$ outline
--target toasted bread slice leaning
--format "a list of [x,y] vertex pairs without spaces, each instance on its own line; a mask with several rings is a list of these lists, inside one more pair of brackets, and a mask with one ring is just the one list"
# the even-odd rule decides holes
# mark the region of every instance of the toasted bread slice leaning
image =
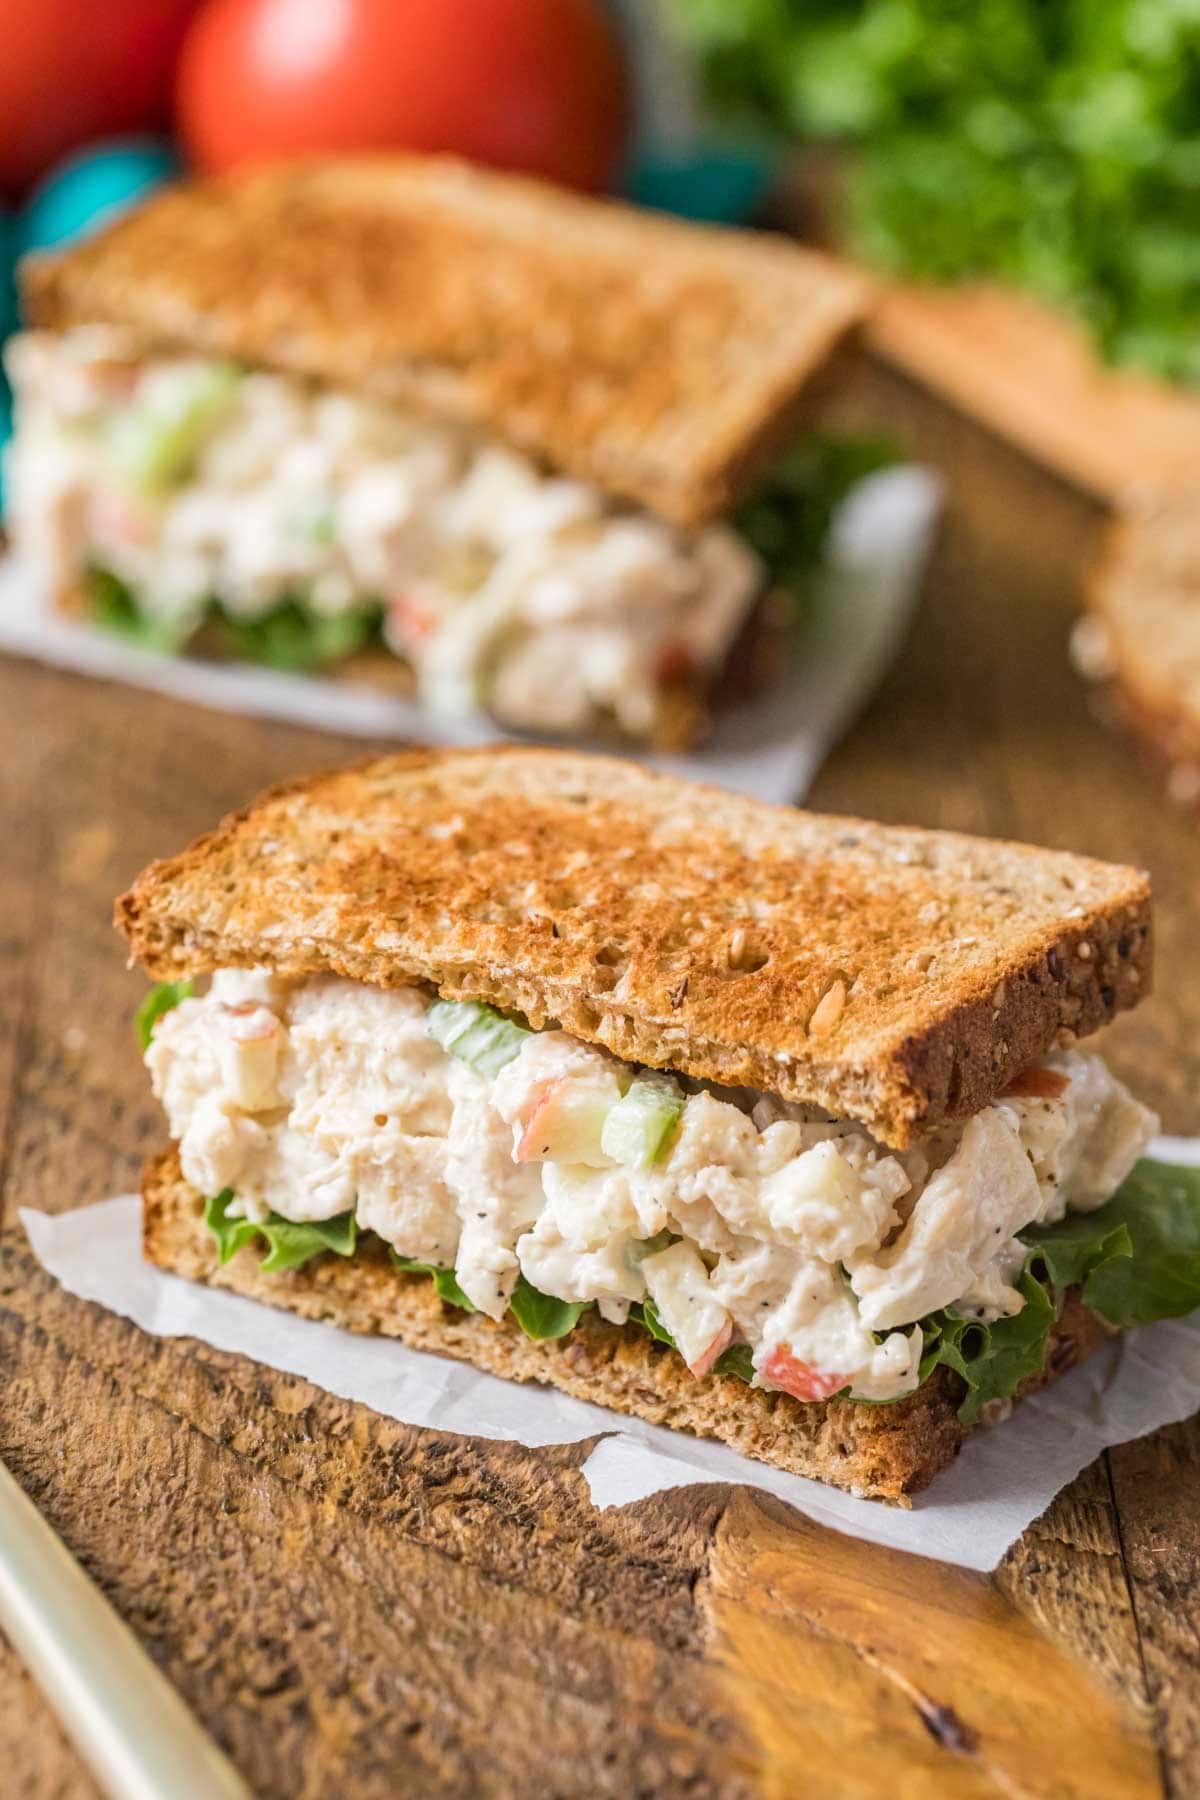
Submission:
[[918,1133],[981,1109],[1039,1054],[1092,1031],[1145,994],[1150,968],[1149,887],[1141,872],[1050,851],[777,808],[643,771],[622,761],[548,749],[406,752],[275,788],[178,856],[152,865],[116,907],[133,956],[161,980],[260,963],[291,977],[327,971],[381,986],[423,983],[450,997],[487,1000],[541,1027],[550,1021],[626,1060],[763,1090],[860,1120],[884,1143],[905,1148]]
[[83,244],[23,265],[23,313],[29,324],[57,329],[95,323],[129,326],[152,347],[178,347],[351,386],[485,428],[566,471],[688,527],[723,513],[802,424],[814,376],[865,312],[867,283],[818,254],[764,235],[699,227],[442,159],[394,155],[281,166],[168,189]]
[[[354,1260],[323,1256],[300,1270],[263,1275],[253,1252],[244,1251],[222,1267],[204,1220],[204,1198],[184,1180],[173,1149],[148,1165],[143,1186],[143,1236],[146,1258],[170,1272],[355,1332],[396,1338],[410,1347],[449,1355],[507,1380],[547,1383],[571,1395],[647,1421],[721,1441],[759,1461],[871,1497],[898,1502],[925,1487],[954,1459],[971,1429],[956,1416],[961,1395],[948,1369],[941,1368],[910,1397],[883,1407],[845,1401],[809,1403],[715,1374],[696,1379],[676,1353],[641,1331],[604,1323],[593,1310],[564,1339],[528,1339],[510,1317],[498,1322],[441,1301],[428,1279],[396,1271],[381,1240],[363,1239]],[[1020,1398],[1048,1385],[1085,1359],[1105,1338],[1105,1325],[1072,1294],[1053,1330],[1043,1371],[1022,1384]]]
[[1200,520],[1194,496],[1181,496],[1156,502],[1110,526],[1101,555],[1084,590],[1087,609],[1073,640],[1073,652],[1082,672],[1116,702],[1116,709],[1167,774],[1169,793],[1182,805],[1200,805]]

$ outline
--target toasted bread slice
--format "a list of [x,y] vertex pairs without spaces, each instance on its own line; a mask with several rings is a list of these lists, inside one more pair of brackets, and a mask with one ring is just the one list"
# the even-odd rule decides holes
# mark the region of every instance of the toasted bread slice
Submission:
[[450,997],[486,999],[541,1026],[550,1021],[631,1061],[776,1093],[864,1121],[884,1142],[903,1148],[922,1130],[977,1111],[1054,1042],[1091,1031],[1147,991],[1150,953],[1149,883],[1138,871],[1029,847],[794,812],[582,753],[492,747],[485,750],[407,752],[277,787],[177,857],[150,866],[115,908],[133,955],[158,979],[262,963],[292,977],[327,971],[382,986],[428,983]]
[[1181,495],[1151,503],[1110,525],[1100,555],[1085,587],[1086,612],[1073,638],[1073,653],[1079,668],[1115,701],[1117,711],[1167,772],[1169,792],[1181,805],[1200,805],[1200,518],[1194,497]]
[[780,238],[692,225],[443,159],[396,155],[285,165],[169,189],[82,244],[22,265],[22,314],[35,326],[113,323],[132,328],[154,346],[180,347],[360,388],[480,426],[576,475],[687,526],[721,514],[801,423],[813,377],[864,313],[869,291],[862,277]]
[[[173,1273],[357,1332],[397,1338],[412,1348],[440,1352],[512,1381],[546,1383],[579,1398],[661,1425],[716,1439],[759,1461],[872,1497],[898,1501],[923,1488],[954,1459],[970,1430],[955,1415],[963,1390],[957,1378],[942,1367],[914,1395],[889,1406],[870,1406],[845,1402],[807,1403],[724,1376],[694,1377],[678,1355],[636,1326],[614,1327],[588,1312],[569,1336],[554,1340],[530,1340],[510,1318],[499,1323],[440,1301],[429,1278],[396,1271],[381,1240],[364,1239],[354,1257],[320,1256],[298,1271],[264,1275],[254,1248],[248,1246],[222,1267],[203,1219],[204,1200],[182,1177],[175,1148],[148,1164],[143,1182],[143,1247],[148,1260]],[[1055,1380],[1097,1348],[1107,1334],[1099,1319],[1071,1295],[1052,1336],[1045,1369],[1020,1390],[1028,1394]]]

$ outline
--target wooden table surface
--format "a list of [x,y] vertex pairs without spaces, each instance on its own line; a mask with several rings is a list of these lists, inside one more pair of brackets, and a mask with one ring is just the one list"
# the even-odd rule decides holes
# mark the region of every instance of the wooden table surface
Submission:
[[[743,1491],[693,1489],[603,1516],[587,1503],[576,1448],[530,1452],[404,1428],[292,1379],[189,1343],[153,1341],[114,1317],[65,1297],[31,1260],[14,1217],[20,1204],[66,1209],[129,1187],[163,1130],[131,1041],[129,1019],[144,984],[125,969],[108,921],[111,898],[150,856],[173,850],[270,779],[337,760],[352,746],[296,729],[219,717],[20,663],[0,663],[0,1180],[0,1453],[260,1793],[294,1796],[441,1795],[1143,1795],[1200,1793],[1200,1423],[1182,1424],[1108,1454],[1081,1475],[987,1579],[838,1539]],[[1128,748],[1094,723],[1064,657],[1072,585],[1098,525],[1093,507],[918,392],[878,372],[860,383],[855,406],[889,409],[916,448],[949,472],[955,502],[914,633],[883,691],[819,778],[815,806],[1030,839],[1148,865],[1159,893],[1158,987],[1148,1005],[1112,1030],[1110,1056],[1176,1132],[1200,1131],[1200,830],[1167,806]],[[0,1793],[74,1797],[94,1790],[40,1697],[0,1638]]]

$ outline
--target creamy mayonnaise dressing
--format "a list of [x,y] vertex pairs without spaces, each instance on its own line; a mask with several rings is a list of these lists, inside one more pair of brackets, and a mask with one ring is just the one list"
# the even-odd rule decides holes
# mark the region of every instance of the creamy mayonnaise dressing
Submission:
[[[429,1031],[429,999],[413,989],[381,990],[328,976],[292,983],[258,970],[217,972],[206,996],[185,1001],[159,1020],[146,1058],[189,1181],[208,1196],[230,1188],[243,1215],[321,1221],[350,1210],[404,1256],[455,1268],[461,1289],[479,1310],[500,1318],[519,1274],[547,1295],[595,1303],[606,1320],[623,1322],[632,1303],[650,1298],[692,1369],[703,1373],[732,1341],[751,1346],[758,1382],[817,1400],[849,1386],[860,1398],[893,1399],[917,1386],[923,1315],[952,1303],[983,1318],[1019,1311],[1020,1228],[1102,1204],[1126,1176],[1157,1124],[1098,1059],[1070,1051],[1045,1058],[1047,1097],[1013,1094],[907,1152],[889,1151],[853,1121],[831,1121],[770,1097],[699,1087],[685,1096],[677,1124],[651,1167],[618,1165],[600,1146],[602,1122],[630,1084],[632,1068],[558,1030],[533,1034],[492,1080],[445,1052]],[[569,1145],[569,1161],[550,1153],[552,1144]]]
[[[633,736],[653,733],[666,681],[710,676],[722,662],[764,583],[764,565],[744,541],[722,525],[686,534],[587,485],[548,474],[528,458],[470,432],[362,396],[262,371],[244,373],[188,357],[142,358],[133,340],[109,328],[81,327],[62,335],[28,331],[11,340],[5,357],[16,395],[16,432],[7,455],[8,524],[17,545],[53,593],[72,589],[90,564],[102,565],[125,582],[143,612],[188,634],[215,597],[233,618],[252,621],[297,596],[316,615],[335,616],[371,603],[384,607],[386,638],[412,666],[425,704],[451,714],[485,707],[513,726],[578,731],[611,720]],[[137,479],[151,432],[160,432],[163,469],[175,451],[173,480]]]

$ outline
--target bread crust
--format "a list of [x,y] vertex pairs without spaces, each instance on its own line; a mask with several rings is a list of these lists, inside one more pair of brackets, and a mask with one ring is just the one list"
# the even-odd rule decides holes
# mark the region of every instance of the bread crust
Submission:
[[783,1095],[861,1121],[893,1147],[988,1104],[1017,1072],[1061,1040],[1094,1030],[1149,989],[1150,886],[1139,871],[1050,851],[778,808],[580,752],[504,748],[405,752],[277,786],[176,857],[151,865],[115,907],[133,956],[160,980],[261,963],[292,977],[329,971],[383,987],[418,983],[525,1015],[536,1028],[554,1023],[626,1060]]
[[486,429],[565,470],[688,527],[722,515],[805,422],[813,381],[864,315],[870,291],[865,279],[812,251],[767,235],[703,227],[436,157],[391,155],[287,164],[172,187],[66,252],[26,258],[21,275],[23,317],[44,328],[103,322],[132,328],[150,347],[184,348],[349,386]]
[[1111,708],[1147,750],[1152,761],[1166,770],[1170,795],[1182,804],[1200,806],[1200,522],[1192,496],[1159,499],[1110,524],[1083,590],[1090,638],[1077,642],[1077,662],[1112,704]]
[[[365,1239],[353,1259],[321,1255],[300,1270],[264,1276],[251,1246],[222,1267],[203,1219],[203,1198],[183,1178],[174,1146],[149,1163],[143,1181],[143,1247],[148,1260],[175,1274],[361,1333],[395,1337],[409,1346],[453,1357],[508,1380],[543,1383],[621,1413],[725,1443],[756,1460],[870,1497],[904,1504],[954,1459],[970,1431],[956,1418],[963,1385],[943,1367],[913,1395],[888,1407],[844,1402],[806,1403],[749,1386],[731,1377],[693,1377],[677,1354],[635,1326],[615,1327],[588,1313],[568,1338],[532,1341],[509,1319],[499,1323],[440,1301],[429,1278],[397,1272],[379,1240]],[[1022,1388],[1022,1395],[1046,1385],[1086,1358],[1107,1335],[1097,1317],[1071,1297],[1054,1332],[1045,1371]]]

